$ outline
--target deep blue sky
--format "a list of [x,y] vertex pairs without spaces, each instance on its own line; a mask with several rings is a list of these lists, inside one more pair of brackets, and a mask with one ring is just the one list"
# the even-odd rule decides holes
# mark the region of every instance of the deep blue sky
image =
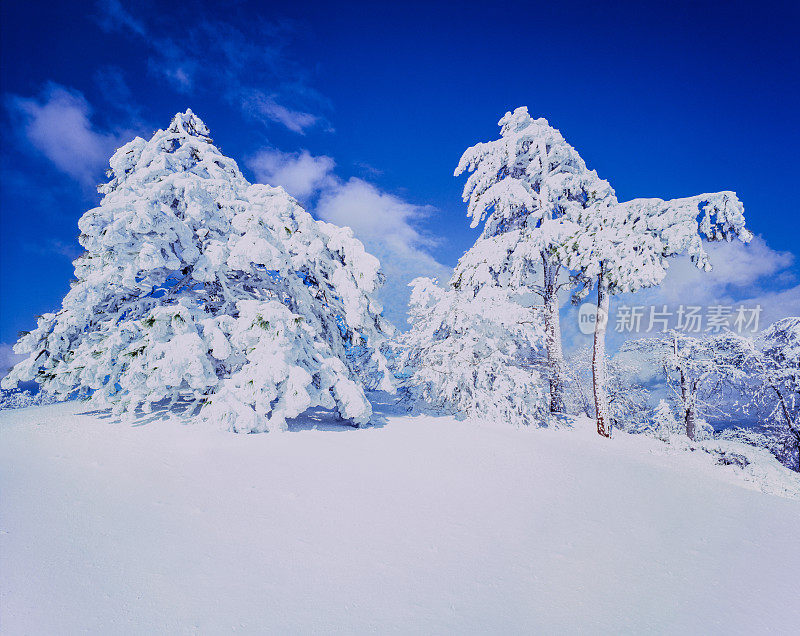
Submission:
[[[427,206],[414,227],[436,243],[421,247],[450,267],[474,241],[459,194],[464,180],[451,175],[465,147],[498,136],[496,122],[505,111],[526,104],[534,116],[546,116],[623,198],[654,196],[667,198],[723,189],[736,190],[745,205],[750,226],[774,250],[800,253],[797,225],[799,62],[800,2],[639,2],[420,3],[258,2],[222,3],[144,1],[115,3],[9,1],[2,3],[2,124],[0,252],[0,343],[13,341],[18,330],[32,328],[36,314],[57,308],[73,273],[69,259],[77,254],[77,218],[98,199],[89,186],[102,179],[102,165],[69,155],[72,143],[52,148],[29,128],[33,117],[59,96],[86,114],[91,152],[167,125],[172,114],[189,106],[210,126],[216,142],[251,175],[246,160],[265,148],[333,157],[340,183],[356,176],[412,205]],[[299,124],[285,112],[310,116]],[[55,121],[45,131],[71,125]],[[783,272],[783,285],[794,282]]]

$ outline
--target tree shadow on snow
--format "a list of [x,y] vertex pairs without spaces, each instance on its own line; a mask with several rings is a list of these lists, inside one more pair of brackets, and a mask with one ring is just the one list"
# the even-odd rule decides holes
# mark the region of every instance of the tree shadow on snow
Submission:
[[296,417],[287,420],[289,431],[293,432],[309,430],[314,430],[340,432],[355,431],[370,428],[383,428],[387,423],[387,416],[406,414],[406,408],[399,403],[400,399],[398,395],[394,395],[381,391],[367,392],[367,396],[374,410],[368,425],[358,426],[348,420],[342,419],[336,410],[313,407]]
[[130,424],[131,427],[140,427],[158,421],[165,421],[173,418],[183,420],[183,424],[188,424],[191,418],[198,414],[202,405],[197,402],[180,401],[174,402],[168,398],[152,405],[152,409],[147,413],[140,407],[131,415],[115,415],[111,409],[96,409],[82,412],[78,415],[88,415],[117,422]]
[[[407,413],[407,408],[401,404],[398,396],[383,392],[377,391],[368,394],[373,410],[373,414],[368,425],[359,426],[348,420],[342,419],[336,410],[313,407],[296,417],[287,419],[288,431],[293,432],[312,430],[338,432],[356,431],[368,428],[383,428],[387,422],[387,416]],[[174,402],[168,399],[152,405],[150,412],[145,412],[139,407],[132,416],[114,415],[111,409],[99,409],[83,411],[78,415],[87,415],[107,420],[128,424],[133,427],[140,427],[159,421],[175,419],[189,425],[192,418],[198,415],[202,405],[197,402],[180,401]]]

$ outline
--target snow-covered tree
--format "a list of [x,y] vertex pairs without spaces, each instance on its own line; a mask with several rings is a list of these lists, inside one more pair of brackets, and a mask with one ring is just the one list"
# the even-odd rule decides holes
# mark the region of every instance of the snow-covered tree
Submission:
[[563,414],[565,374],[560,330],[558,292],[565,282],[559,251],[563,235],[561,220],[576,217],[579,211],[591,203],[601,201],[614,194],[609,185],[588,168],[582,158],[544,118],[533,119],[524,106],[506,114],[498,123],[501,128],[500,139],[475,145],[465,151],[455,171],[455,176],[471,171],[462,193],[474,228],[485,220],[482,236],[466,257],[461,259],[451,280],[455,289],[471,289],[474,293],[486,285],[510,286],[540,295],[543,301],[550,389],[550,411]]
[[452,279],[456,287],[467,286],[477,289],[486,284],[510,285],[539,293],[543,298],[548,360],[550,367],[551,411],[560,412],[564,409],[563,391],[565,376],[559,322],[557,294],[563,283],[563,269],[568,268],[585,284],[597,284],[598,308],[593,356],[595,409],[599,434],[610,435],[605,356],[605,331],[611,295],[659,284],[665,275],[668,258],[682,254],[689,255],[699,268],[711,269],[701,241],[739,238],[747,242],[752,235],[744,228],[743,207],[733,192],[723,192],[667,201],[659,199],[638,199],[620,204],[612,187],[587,166],[578,153],[546,119],[532,119],[524,106],[500,119],[501,137],[497,140],[478,144],[466,150],[454,174],[471,172],[462,192],[474,227],[485,220],[484,230],[469,259],[460,260]]
[[[86,252],[75,261],[75,280],[59,311],[41,316],[36,329],[21,338],[14,351],[29,355],[3,380],[3,387],[15,386],[18,381],[35,380],[49,393],[62,396],[87,387],[97,405],[130,412],[172,399],[202,404],[202,415],[236,431],[258,431],[285,427],[285,420],[312,406],[337,408],[342,417],[359,424],[368,422],[372,410],[362,388],[364,384],[390,388],[392,380],[379,349],[389,328],[373,295],[382,280],[377,259],[366,253],[350,230],[315,220],[280,188],[247,183],[235,162],[215,148],[206,125],[188,109],[147,141],[138,137],[118,150],[110,160],[109,182],[98,188],[104,196],[99,206],[86,212],[79,221],[80,241]],[[351,355],[360,346],[369,355]]]
[[635,339],[624,344],[622,350],[626,352],[636,352],[650,356],[660,365],[667,380],[681,406],[685,434],[692,440],[708,436],[710,426],[698,417],[703,407],[710,406],[713,400],[720,401],[724,387],[740,386],[747,381],[746,366],[753,353],[753,345],[751,340],[731,332],[691,336],[673,330],[665,337]]
[[671,435],[678,434],[685,431],[685,427],[680,423],[676,417],[672,406],[662,398],[653,410],[651,420],[655,434],[662,439],[668,440]]
[[794,470],[800,471],[800,317],[787,317],[767,327],[756,339],[757,354],[752,357],[748,367],[753,375],[753,382],[748,385],[752,405],[761,407],[764,414],[763,423],[769,436],[778,442],[774,452],[783,463]]
[[739,239],[747,243],[753,236],[745,227],[744,208],[735,193],[727,191],[665,201],[660,199],[636,199],[620,204],[613,194],[578,211],[577,218],[564,220],[566,238],[561,243],[560,258],[565,265],[577,273],[576,278],[584,284],[576,295],[576,300],[582,298],[591,286],[597,286],[597,313],[595,323],[593,355],[593,384],[598,431],[602,435],[610,435],[610,429],[603,424],[608,418],[607,372],[604,360],[606,330],[611,296],[659,285],[666,275],[670,258],[685,254],[699,268],[709,272],[711,264],[702,240],[713,241]]
[[409,310],[412,329],[401,337],[402,352],[400,364],[407,376],[405,383],[414,399],[423,401],[446,412],[503,421],[518,425],[542,424],[547,420],[547,399],[543,389],[544,379],[537,370],[542,364],[537,362],[544,337],[540,309],[523,306],[508,289],[495,286],[484,286],[475,294],[449,286],[444,290],[431,279],[417,278],[410,284],[413,288]]
[[5,410],[25,408],[33,406],[40,406],[52,404],[58,402],[57,398],[42,391],[34,393],[29,390],[11,389],[9,390],[0,390],[0,410]]

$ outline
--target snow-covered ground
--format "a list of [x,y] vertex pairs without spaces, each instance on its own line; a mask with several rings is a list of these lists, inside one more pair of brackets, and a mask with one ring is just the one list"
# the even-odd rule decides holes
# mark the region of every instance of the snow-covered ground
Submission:
[[709,453],[675,451],[655,440],[619,434],[608,442],[587,430],[555,431],[472,424],[442,417],[407,417],[384,406],[381,426],[359,430],[336,424],[325,414],[308,414],[283,434],[237,435],[167,417],[124,423],[86,412],[83,404],[69,403],[0,413],[0,540],[0,631],[5,634],[115,633],[588,633],[790,633],[800,624],[800,509],[798,476],[774,465],[762,472],[717,465]]

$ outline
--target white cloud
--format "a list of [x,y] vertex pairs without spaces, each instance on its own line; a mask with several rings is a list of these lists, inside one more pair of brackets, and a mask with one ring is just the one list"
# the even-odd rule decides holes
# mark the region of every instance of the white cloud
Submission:
[[259,152],[248,160],[247,164],[253,172],[257,180],[262,183],[282,186],[289,193],[296,198],[304,201],[323,190],[334,187],[337,182],[336,178],[333,174],[335,163],[332,158],[324,155],[318,156],[313,156],[306,150],[296,153],[285,153],[276,149],[266,149]]
[[760,327],[763,328],[776,321],[789,316],[800,316],[800,283],[790,288],[778,291],[762,291],[758,294],[744,299],[741,303],[749,307],[761,306]]
[[368,250],[380,259],[387,281],[379,296],[384,304],[386,316],[401,328],[407,327],[406,321],[408,300],[410,296],[408,284],[412,279],[421,276],[435,277],[446,281],[452,272],[451,268],[440,263],[426,250],[436,243],[418,229],[419,223],[435,211],[432,207],[415,205],[380,190],[375,186],[356,177],[324,192],[319,201],[316,211],[319,218],[338,225],[351,227]]
[[674,259],[663,283],[657,291],[658,296],[668,303],[682,302],[687,303],[689,298],[693,304],[711,304],[724,301],[734,296],[740,296],[750,288],[758,289],[762,280],[766,277],[776,277],[786,279],[790,272],[783,272],[792,264],[793,256],[790,252],[781,252],[771,249],[761,237],[756,237],[748,245],[737,241],[732,242],[708,243],[706,247],[713,267],[712,271],[706,272],[697,268],[686,258]]
[[338,225],[352,228],[356,237],[364,243],[366,249],[380,260],[387,281],[378,296],[385,306],[385,315],[400,328],[406,328],[407,307],[410,294],[408,284],[414,277],[425,276],[448,280],[453,269],[438,262],[429,250],[437,243],[420,230],[420,225],[436,210],[432,207],[412,204],[395,195],[383,191],[373,184],[355,177],[344,181],[334,174],[335,161],[326,155],[314,156],[305,150],[297,153],[287,153],[274,149],[265,149],[255,155],[247,162],[259,182],[282,186],[291,194],[306,203],[316,201],[312,209],[317,218]]
[[433,213],[433,207],[411,204],[391,194],[383,192],[373,185],[359,178],[353,178],[323,193],[316,210],[320,218],[335,224],[350,227],[362,238],[382,241],[399,253],[410,253],[421,245],[431,245],[433,241],[423,236],[414,224]]
[[23,360],[26,356],[23,354],[14,354],[12,347],[13,345],[5,343],[0,343],[0,378],[4,377],[13,366]]
[[11,96],[8,103],[10,109],[21,121],[21,129],[28,141],[57,167],[85,185],[94,184],[111,154],[118,145],[119,139],[115,134],[96,131],[90,121],[91,109],[82,93],[54,84],[49,84],[40,99]]

